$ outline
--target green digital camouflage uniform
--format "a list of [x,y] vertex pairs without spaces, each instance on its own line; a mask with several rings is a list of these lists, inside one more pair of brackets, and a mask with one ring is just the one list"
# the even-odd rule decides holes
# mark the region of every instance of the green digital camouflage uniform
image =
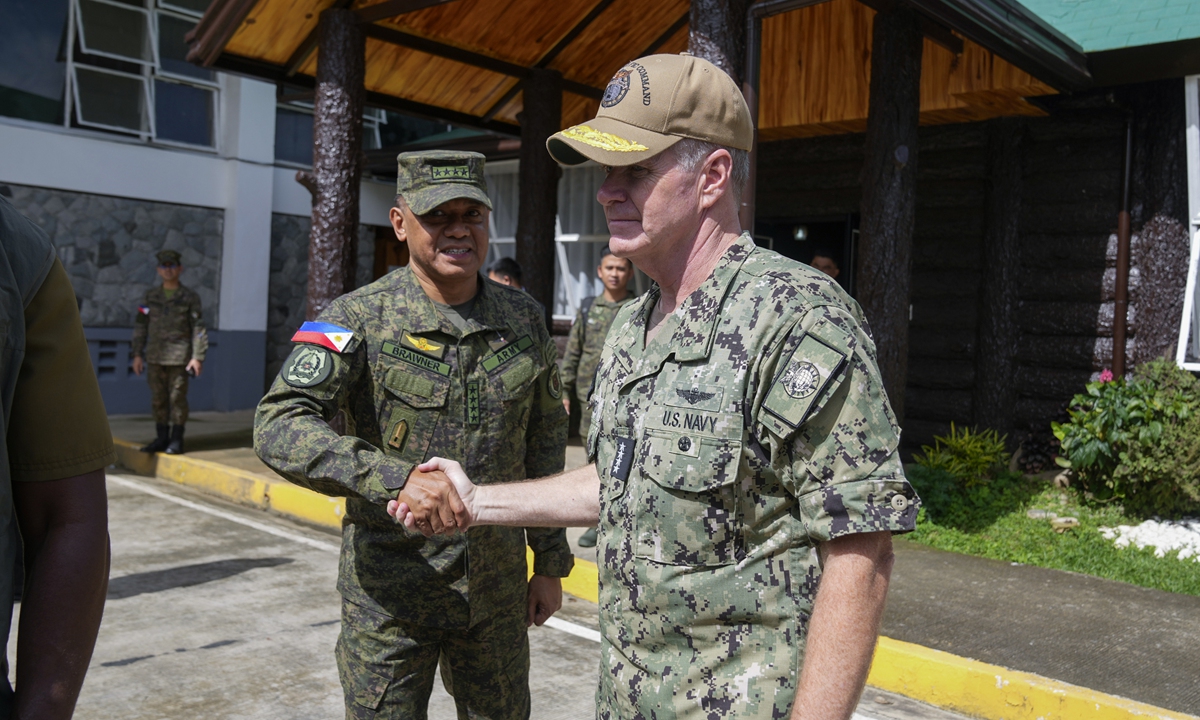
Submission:
[[[515,482],[563,470],[567,427],[555,350],[536,303],[524,293],[482,280],[464,333],[436,309],[406,266],[372,284],[335,300],[318,318],[355,334],[340,353],[312,344],[298,344],[257,410],[254,447],[263,461],[292,482],[324,494],[347,497],[338,587],[343,597],[343,625],[337,652],[349,717],[423,718],[438,654],[443,654],[442,677],[460,705],[471,704],[470,717],[528,718],[527,570],[525,544],[534,550],[534,573],[555,577],[567,576],[574,562],[563,529],[474,526],[464,534],[426,538],[395,523],[385,510],[417,464],[435,455],[458,460],[476,483]],[[341,409],[347,420],[346,436],[339,436],[325,423]]]
[[620,312],[608,337],[592,402],[596,418],[587,445],[601,478],[600,589],[602,668],[597,700],[600,718],[784,718],[792,704],[820,573],[816,544],[847,534],[874,531],[906,532],[914,527],[919,502],[905,478],[898,451],[899,432],[882,386],[872,344],[858,305],[823,274],[756,246],[745,234],[726,253],[707,282],[686,299],[646,348],[645,326],[659,295],[657,287]]
[[588,401],[606,336],[619,309],[634,298],[633,292],[628,292],[626,298],[616,303],[609,302],[604,296],[596,297],[587,309],[586,317],[581,309],[571,327],[562,364],[562,379],[564,390],[573,403],[579,403],[581,410],[580,434],[586,437],[589,431],[591,420],[591,411]]
[[148,289],[136,316],[131,348],[133,357],[143,357],[147,365],[147,376],[151,391],[153,415],[156,423],[183,426],[188,418],[186,363],[193,358],[203,363],[208,347],[208,336],[202,317],[200,296],[181,284],[169,297],[161,286]]

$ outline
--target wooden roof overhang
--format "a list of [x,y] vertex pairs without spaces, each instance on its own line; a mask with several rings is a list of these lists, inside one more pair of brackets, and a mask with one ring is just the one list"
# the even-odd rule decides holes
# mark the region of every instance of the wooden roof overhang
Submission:
[[[564,91],[562,127],[593,118],[611,73],[631,59],[656,52],[679,52],[687,49],[690,0],[335,0],[214,0],[191,35],[190,61],[294,87],[312,88],[316,71],[316,29],[320,12],[331,7],[352,8],[364,22],[367,104],[502,133],[519,134],[520,86],[533,67],[561,71]],[[905,0],[924,14],[927,36],[922,76],[922,123],[961,122],[999,116],[1044,114],[1024,98],[1084,87],[1090,82],[1083,54],[1068,41],[1011,0]],[[764,140],[858,131],[865,128],[873,8],[881,8],[897,0],[824,0],[763,21],[759,103],[760,137]]]

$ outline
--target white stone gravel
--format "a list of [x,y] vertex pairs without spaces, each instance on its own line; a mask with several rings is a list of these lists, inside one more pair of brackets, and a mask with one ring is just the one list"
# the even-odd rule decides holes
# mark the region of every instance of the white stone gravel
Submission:
[[1120,525],[1115,528],[1101,527],[1100,532],[1106,539],[1113,540],[1116,547],[1123,548],[1133,545],[1140,549],[1152,547],[1156,556],[1161,558],[1177,550],[1179,560],[1190,559],[1200,563],[1200,518],[1186,518],[1178,521],[1148,520],[1136,526]]

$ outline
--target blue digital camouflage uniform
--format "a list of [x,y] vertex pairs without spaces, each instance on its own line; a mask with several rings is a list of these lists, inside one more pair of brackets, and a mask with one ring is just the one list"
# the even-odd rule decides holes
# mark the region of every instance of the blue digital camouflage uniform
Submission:
[[601,478],[599,553],[602,666],[597,701],[600,718],[785,718],[793,702],[807,630],[820,576],[816,544],[846,534],[885,530],[900,533],[914,528],[919,502],[904,476],[898,452],[899,432],[882,386],[872,343],[858,305],[823,274],[756,246],[745,234],[726,253],[707,282],[687,298],[646,347],[645,326],[659,295],[658,287],[621,310],[607,339],[592,404],[595,419],[587,445]]
[[[537,305],[526,294],[483,280],[464,333],[437,311],[407,266],[332,302],[318,320],[354,333],[341,352],[305,342],[297,345],[259,407],[255,421],[255,448],[262,460],[294,483],[328,495],[347,496],[338,587],[344,599],[338,657],[349,717],[422,718],[440,654],[444,679],[453,683],[456,702],[484,703],[470,708],[471,717],[520,718],[528,716],[528,648],[525,633],[527,584],[525,543],[532,547],[536,574],[565,577],[574,563],[562,529],[476,526],[461,534],[428,538],[395,523],[385,510],[416,465],[434,455],[458,460],[477,484],[508,482],[558,473],[563,469],[567,427],[554,348]],[[339,436],[325,423],[341,409],[347,420],[346,436]]]

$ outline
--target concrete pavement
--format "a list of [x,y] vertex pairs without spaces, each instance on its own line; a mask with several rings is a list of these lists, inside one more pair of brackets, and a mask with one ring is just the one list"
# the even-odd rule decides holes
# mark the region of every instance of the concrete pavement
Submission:
[[[258,512],[159,479],[109,475],[109,505],[113,558],[109,596],[99,639],[75,717],[81,720],[184,718],[234,718],[250,720],[313,720],[342,717],[342,696],[333,657],[340,602],[335,586],[339,537],[335,534]],[[599,661],[599,643],[554,627],[531,629],[533,720],[585,720],[595,716],[593,693]],[[967,720],[901,696],[867,688],[855,720]],[[556,617],[578,632],[596,628],[596,605],[569,597]],[[437,683],[430,704],[431,720],[451,720],[456,717],[453,701]]]
[[[1083,712],[1095,718],[1181,717],[1175,713],[1200,713],[1200,685],[1196,679],[1193,649],[1200,646],[1200,598],[1170,594],[1058,571],[1021,567],[931,549],[898,540],[896,569],[871,683],[946,707],[989,718],[1072,718]],[[158,476],[201,487],[264,509],[334,528],[341,524],[336,503],[285,483],[257,460],[248,447],[194,452],[180,458],[158,457]],[[581,597],[595,598],[595,566],[580,562],[581,577],[572,577],[567,587]],[[583,449],[577,442],[568,448],[568,467],[584,464]],[[122,455],[134,462],[155,462],[151,457],[126,451]],[[595,550],[575,547],[578,558],[595,560]],[[573,542],[584,530],[572,529],[568,533]]]

